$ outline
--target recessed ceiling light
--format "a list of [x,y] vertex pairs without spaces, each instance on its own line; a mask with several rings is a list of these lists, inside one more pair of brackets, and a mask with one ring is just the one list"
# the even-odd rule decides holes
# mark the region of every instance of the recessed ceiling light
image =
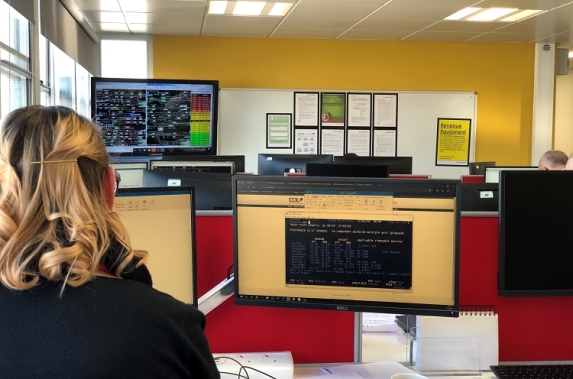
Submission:
[[292,6],[292,3],[275,3],[273,7],[269,13],[270,16],[284,16]]
[[458,20],[478,11],[482,9],[481,8],[469,7],[461,10],[445,18],[445,20]]
[[208,13],[211,14],[224,14],[228,3],[228,1],[210,1],[209,5],[209,9]]
[[543,12],[543,10],[523,10],[519,12],[518,12],[500,20],[500,21],[505,22],[511,22],[518,21],[530,16]]
[[267,2],[257,1],[237,1],[235,8],[233,12],[234,15],[245,15],[256,16],[260,15],[263,9]]
[[492,21],[500,18],[508,14],[518,11],[518,8],[490,8],[470,17],[466,19],[469,21]]

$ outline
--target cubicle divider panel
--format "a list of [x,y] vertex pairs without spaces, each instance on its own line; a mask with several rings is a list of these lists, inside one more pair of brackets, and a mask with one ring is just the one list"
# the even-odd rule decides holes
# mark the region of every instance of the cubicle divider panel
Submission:
[[499,361],[573,361],[573,297],[499,297],[497,288],[498,254],[498,217],[462,217],[460,246],[461,250],[460,265],[460,304],[494,305],[498,314],[499,326]]
[[[212,351],[216,353],[291,351],[296,364],[339,362],[354,362],[354,313],[341,311],[304,310],[281,308],[269,308],[249,306],[236,306],[230,297],[218,307],[207,314],[206,334]],[[227,276],[227,269],[233,262],[233,217],[223,213],[219,216],[196,215],[197,280],[199,298]]]

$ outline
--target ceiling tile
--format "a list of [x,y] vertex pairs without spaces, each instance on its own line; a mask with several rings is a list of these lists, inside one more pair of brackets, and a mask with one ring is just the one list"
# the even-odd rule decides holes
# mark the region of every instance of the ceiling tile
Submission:
[[[201,23],[197,24],[187,25],[174,24],[146,24],[147,28],[147,34],[164,35],[176,35],[195,36],[199,36],[201,33]],[[139,24],[133,24],[137,26]]]
[[292,10],[289,16],[298,17],[308,17],[331,18],[354,18],[358,21],[372,13],[377,8],[375,4],[371,5],[356,5],[347,0],[344,4],[338,4],[325,6],[324,4],[319,4],[305,5],[305,3],[301,3]]
[[367,19],[354,27],[353,30],[369,30],[373,31],[380,30],[378,31],[400,30],[398,31],[408,30],[413,31],[425,28],[435,22],[433,21],[422,21],[400,20],[373,20]]
[[499,29],[501,27],[507,26],[507,23],[495,22],[479,22],[457,21],[453,21],[447,20],[445,21],[441,21],[434,24],[425,29],[426,31],[441,32],[455,32],[460,31],[460,32],[483,33],[488,32]]
[[313,29],[295,29],[279,28],[276,32],[272,34],[272,38],[291,38],[314,39],[333,39],[340,35],[342,31],[340,30]]
[[402,30],[404,31],[392,30],[377,31],[367,30],[356,30],[352,29],[342,35],[337,39],[346,40],[379,40],[398,41],[406,36],[415,32],[415,30]]
[[471,41],[476,42],[505,42],[520,43],[518,42],[524,43],[533,42],[535,39],[535,35],[527,33],[488,33],[477,37]]
[[441,8],[443,7],[448,8],[452,7],[462,9],[470,6],[474,4],[480,0],[394,0],[387,3],[385,7],[398,7],[421,8],[428,7],[428,4],[431,3],[433,8]]
[[118,0],[122,10],[125,12],[158,12],[194,14],[202,14],[205,12],[207,5],[206,1],[184,1],[162,0]]
[[126,12],[125,16],[128,23],[142,23],[159,24],[170,25],[168,24],[179,25],[187,24],[191,25],[197,23],[201,24],[203,19],[203,15],[176,14],[172,13],[163,13],[149,12],[145,13],[141,12]]
[[356,19],[336,18],[325,18],[303,17],[287,17],[281,25],[281,27],[295,29],[338,29],[345,30],[349,28],[356,23]]
[[390,19],[413,20],[432,20],[434,21],[441,20],[461,9],[457,7],[444,8],[424,7],[415,8],[397,7],[384,7],[370,16],[368,19],[372,19],[376,20],[381,19]]
[[567,4],[571,2],[571,0],[485,0],[475,6],[484,8],[497,7],[510,8],[527,9],[531,9],[546,10],[551,9]]
[[202,35],[215,36],[267,37],[280,22],[281,18],[271,17],[230,16],[214,15],[209,15],[205,21]]
[[420,32],[413,34],[409,36],[404,39],[406,41],[441,41],[460,42],[467,41],[471,39],[480,35],[479,33],[463,32],[433,32],[424,30]]
[[99,33],[120,32],[124,32],[129,33],[129,30],[126,23],[100,23],[94,22],[88,24],[93,28],[95,32]]
[[117,0],[72,0],[79,10],[84,11],[122,11]]
[[94,22],[117,23],[124,23],[126,21],[122,12],[112,12],[108,11],[100,12],[92,11],[83,12],[85,19],[89,22]]

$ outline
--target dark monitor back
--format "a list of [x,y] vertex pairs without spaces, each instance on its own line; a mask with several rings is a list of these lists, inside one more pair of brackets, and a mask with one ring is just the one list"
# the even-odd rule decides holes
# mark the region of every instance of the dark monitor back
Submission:
[[178,171],[154,170],[147,170],[143,172],[143,187],[188,186],[194,186],[195,190],[195,210],[232,210],[232,173],[210,172]]
[[482,212],[498,212],[499,192],[497,183],[465,182],[461,182],[461,211]]
[[384,165],[388,166],[388,174],[412,174],[412,169],[413,161],[412,157],[379,157],[351,156],[334,156],[334,163],[339,164],[368,165]]
[[332,164],[334,156],[330,154],[324,154],[320,155],[314,154],[286,154],[260,153],[258,156],[258,166],[257,175],[279,175],[283,176],[289,173],[306,173],[306,167],[308,163],[325,163]]
[[485,167],[490,166],[495,166],[497,162],[493,161],[484,161],[482,162],[470,162],[469,165],[469,174],[472,175],[485,175]]
[[499,245],[499,274],[498,283],[501,296],[570,296],[563,300],[569,303],[573,294],[573,235],[569,221],[573,212],[573,198],[570,193],[573,186],[573,171],[550,171],[532,170],[530,171],[502,171],[500,175]]
[[320,176],[343,177],[365,177],[384,178],[388,178],[388,166],[380,165],[359,165],[337,164],[307,163],[306,168],[306,176]]

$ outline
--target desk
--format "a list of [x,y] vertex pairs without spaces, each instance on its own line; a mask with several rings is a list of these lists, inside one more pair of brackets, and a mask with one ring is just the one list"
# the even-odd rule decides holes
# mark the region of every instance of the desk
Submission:
[[[313,365],[310,364],[306,365],[295,365],[294,370],[294,379],[299,379],[310,378],[318,376],[324,376],[326,379],[330,376],[322,373],[320,369],[322,367],[328,366],[332,366],[332,364],[324,365]],[[471,376],[467,375],[461,376],[431,376],[431,379],[474,379],[478,378],[485,379],[496,379],[495,375],[491,372],[485,372],[480,376]],[[376,379],[391,379],[389,378],[380,377]]]

